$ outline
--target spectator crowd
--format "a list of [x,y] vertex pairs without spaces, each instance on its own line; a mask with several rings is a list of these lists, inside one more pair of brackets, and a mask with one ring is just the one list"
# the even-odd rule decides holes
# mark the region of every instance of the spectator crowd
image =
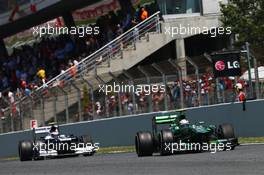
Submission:
[[[168,82],[166,88],[166,92],[160,92],[160,91],[150,94],[151,101],[149,101],[149,97],[146,93],[142,92],[138,94],[135,94],[135,103],[133,103],[133,93],[121,93],[121,106],[119,104],[118,94],[111,94],[107,96],[107,101],[105,101],[105,96],[98,95],[95,102],[95,116],[93,113],[92,102],[89,103],[84,113],[87,119],[93,119],[93,117],[98,118],[108,116],[110,117],[119,115],[120,106],[123,114],[127,115],[131,114],[149,112],[149,106],[151,105],[153,111],[160,111],[165,110],[165,98],[167,98],[168,110],[181,109],[181,89],[179,80],[173,82]],[[182,85],[183,93],[183,103],[184,107],[191,107],[216,104],[220,102],[231,102],[238,101],[236,89],[235,87],[238,82],[243,85],[243,89],[247,90],[248,86],[246,82],[239,79],[235,79],[235,77],[227,77],[219,79],[219,82],[215,81],[213,74],[207,73],[200,76],[200,80],[198,81],[190,76],[188,76],[188,80],[184,80]],[[199,103],[198,96],[198,82],[200,86],[201,101]],[[219,93],[219,98],[217,98],[217,93]]]
[[139,6],[137,10],[133,9],[132,8],[131,13],[127,13],[121,10],[109,12],[109,14],[99,17],[94,25],[99,27],[100,31],[99,35],[88,35],[82,38],[75,36],[64,35],[56,36],[43,37],[40,42],[36,42],[31,45],[27,44],[20,46],[20,48],[14,48],[12,54],[7,57],[0,56],[0,92],[7,93],[10,91],[14,92],[18,89],[22,90],[28,94],[35,89],[59,74],[64,72],[74,64],[76,64],[83,58],[91,54],[98,49],[140,22],[146,19],[149,15],[153,14],[155,5],[151,4],[145,8]]

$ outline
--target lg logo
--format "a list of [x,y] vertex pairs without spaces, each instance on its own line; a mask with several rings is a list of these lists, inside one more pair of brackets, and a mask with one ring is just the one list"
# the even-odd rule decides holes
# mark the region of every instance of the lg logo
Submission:
[[225,70],[225,66],[226,67],[224,62],[222,61],[217,61],[215,65],[215,69],[218,71],[222,71]]
[[227,62],[228,68],[229,69],[235,69],[240,68],[240,65],[238,61],[234,61],[233,63],[229,62]]
[[[226,69],[226,65],[224,61],[217,61],[215,64],[215,69],[218,71],[224,71]],[[229,60],[227,63],[227,68],[228,70],[232,69],[236,69],[240,68],[240,65],[238,61],[230,62]]]

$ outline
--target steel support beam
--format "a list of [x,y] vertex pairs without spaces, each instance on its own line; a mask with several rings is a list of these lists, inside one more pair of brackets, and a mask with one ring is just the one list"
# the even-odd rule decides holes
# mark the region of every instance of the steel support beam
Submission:
[[180,100],[181,108],[184,108],[185,107],[184,102],[184,95],[183,90],[184,92],[183,85],[182,75],[182,71],[181,67],[177,64],[177,62],[171,59],[168,60],[168,61],[177,71],[179,79],[180,87]]
[[[123,113],[122,108],[121,96],[121,92],[119,90],[118,94],[118,98],[119,112],[119,116],[122,116]],[[118,82],[119,85],[121,85],[119,79],[111,72],[109,72],[109,75],[117,82]]]
[[[143,73],[147,80],[147,84],[150,85],[151,84],[150,79],[150,75],[149,74],[143,67],[139,66],[136,68],[142,73]],[[152,102],[152,98],[151,94],[149,95],[148,96],[148,112],[153,112]]]
[[167,92],[168,94],[167,89],[167,85],[166,76],[164,72],[160,66],[155,63],[154,64],[153,62],[152,67],[159,72],[162,76],[163,84],[165,89],[164,102],[164,106],[166,111],[168,111],[168,101],[167,94],[168,96]]

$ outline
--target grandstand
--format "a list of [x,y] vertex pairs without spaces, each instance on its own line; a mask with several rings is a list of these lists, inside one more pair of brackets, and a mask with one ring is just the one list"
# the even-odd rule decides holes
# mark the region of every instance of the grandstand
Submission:
[[[8,56],[2,42],[0,49],[3,57],[9,58],[0,60],[2,69],[0,77],[2,91],[0,100],[1,110],[1,132],[7,132],[29,128],[29,120],[37,119],[42,126],[50,122],[67,123],[140,113],[166,110],[235,101],[235,94],[233,90],[233,84],[241,80],[228,78],[215,81],[212,74],[211,63],[203,54],[230,48],[230,35],[211,37],[210,34],[205,35],[200,33],[168,34],[167,29],[173,27],[183,27],[187,28],[198,27],[217,28],[221,26],[219,19],[219,5],[209,0],[201,0],[185,4],[184,2],[173,4],[176,11],[165,6],[169,1],[152,2],[146,8],[149,12],[148,18],[142,21],[136,19],[132,24],[134,10],[128,9],[126,4],[120,3],[121,10],[117,11],[118,15],[104,15],[97,19],[96,23],[88,26],[100,26],[100,35],[89,35],[82,38],[71,35],[62,35],[52,38],[46,37],[39,42],[30,46],[26,45],[14,50],[13,54]],[[0,26],[1,39],[30,27],[46,22],[51,19],[62,16],[67,27],[75,26],[71,12],[94,3],[96,1],[82,2],[76,1],[67,2],[63,1],[45,7],[36,13]],[[152,93],[151,95],[130,93],[111,93],[107,95],[99,91],[99,85],[111,85],[117,83],[140,85],[151,84],[163,84],[166,88],[165,92]],[[45,69],[47,81],[43,84],[36,75],[38,68]],[[21,86],[22,81],[26,81],[30,88]],[[20,27],[1,33],[6,29],[11,28],[15,26]],[[20,24],[26,20],[30,20],[24,25]],[[55,5],[59,10],[55,11]],[[133,4],[129,3],[131,9]],[[9,100],[14,97],[14,101]]]

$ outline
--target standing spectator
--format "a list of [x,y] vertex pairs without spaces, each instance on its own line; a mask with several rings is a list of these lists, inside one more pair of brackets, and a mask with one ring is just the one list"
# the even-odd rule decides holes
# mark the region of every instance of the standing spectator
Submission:
[[247,110],[246,109],[246,95],[243,90],[243,85],[240,83],[239,82],[236,86],[238,93],[238,101],[241,102],[242,102],[243,106],[243,111]]
[[140,22],[141,17],[140,19],[141,10],[141,6],[139,4],[135,13],[135,15],[136,21]]
[[141,11],[140,17],[141,21],[143,21],[148,18],[148,14],[147,10],[143,7],[142,6]]
[[37,71],[37,75],[41,81],[44,86],[46,82],[46,73],[44,69],[45,68],[39,68],[38,73]]
[[17,109],[16,111],[16,107],[14,93],[10,91],[8,93],[8,97],[11,107],[12,111],[12,115],[16,113]]
[[118,24],[117,27],[116,33],[115,37],[116,37],[120,36],[123,32],[123,30],[120,24]]
[[134,110],[134,106],[132,101],[130,101],[127,108],[130,116],[131,115],[132,115]]
[[126,32],[127,31],[132,27],[132,18],[130,14],[128,14],[130,13],[126,14],[126,16],[123,22],[124,31]]
[[71,77],[75,77],[77,73],[77,66],[72,63],[69,63],[70,70],[69,71]]
[[246,95],[243,91],[243,85],[241,83],[237,83],[236,87],[238,92],[238,101],[240,102],[244,102],[246,99]]

